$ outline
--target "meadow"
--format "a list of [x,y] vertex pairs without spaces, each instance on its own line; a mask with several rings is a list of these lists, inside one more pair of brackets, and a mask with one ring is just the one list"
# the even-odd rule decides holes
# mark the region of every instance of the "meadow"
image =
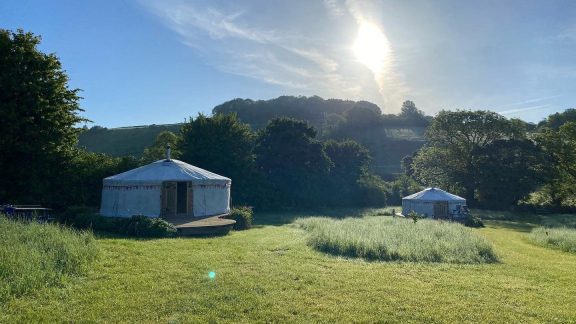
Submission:
[[17,297],[38,289],[45,287],[61,286],[73,278],[85,274],[97,254],[97,247],[93,235],[87,232],[82,233],[57,225],[50,224],[28,223],[17,222],[9,220],[0,214],[0,303],[13,297]]
[[[486,228],[471,230],[492,244],[501,262],[486,264],[457,264],[430,262],[383,262],[337,256],[317,251],[307,244],[308,232],[293,222],[297,219],[324,216],[356,219],[389,213],[381,210],[348,210],[337,211],[266,213],[255,213],[256,226],[251,230],[235,232],[223,237],[203,238],[135,239],[101,236],[95,237],[100,254],[84,277],[77,277],[66,285],[46,287],[0,304],[0,322],[52,322],[64,320],[78,322],[102,321],[117,322],[375,322],[572,322],[576,320],[576,254],[532,244],[528,237],[531,229],[549,221],[554,222],[569,218],[562,215],[533,216],[528,222],[485,212]],[[209,277],[211,270],[216,274],[214,280]]]
[[337,255],[364,258],[368,260],[426,262],[465,263],[493,263],[499,261],[492,246],[485,238],[474,233],[473,230],[457,223],[428,220],[424,219],[416,222],[400,217],[393,218],[389,217],[372,216],[361,218],[350,218],[342,220],[336,220],[325,217],[298,219],[295,223],[309,232],[308,244],[318,250]]
[[563,251],[568,252],[576,253],[576,229],[572,228],[563,227],[559,228],[538,227],[533,230],[529,236],[530,240],[535,243],[541,245],[559,249]]

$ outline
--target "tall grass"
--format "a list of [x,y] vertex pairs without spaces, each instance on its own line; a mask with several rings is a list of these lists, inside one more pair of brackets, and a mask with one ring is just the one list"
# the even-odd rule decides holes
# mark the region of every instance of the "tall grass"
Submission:
[[565,227],[557,228],[551,228],[539,227],[532,230],[528,237],[533,242],[539,245],[544,246],[556,248],[566,252],[571,252],[576,253],[576,229],[569,228]]
[[460,224],[428,220],[421,220],[415,223],[410,220],[378,217],[364,217],[339,220],[324,218],[310,218],[297,220],[296,224],[309,232],[308,244],[318,250],[337,255],[365,258],[371,260],[425,262],[465,263],[486,263],[497,262],[498,258],[494,251],[492,246],[487,240]]
[[94,238],[91,233],[76,231],[52,224],[26,223],[10,220],[0,214],[0,302],[4,301],[11,297],[19,296],[39,288],[58,285],[64,282],[68,277],[82,274],[87,270],[90,263],[95,257],[97,252]]

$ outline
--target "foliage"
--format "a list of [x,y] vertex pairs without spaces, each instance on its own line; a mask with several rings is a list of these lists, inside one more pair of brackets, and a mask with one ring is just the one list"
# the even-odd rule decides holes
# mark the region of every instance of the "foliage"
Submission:
[[232,208],[229,214],[224,217],[228,219],[232,219],[236,221],[233,228],[235,230],[244,230],[252,228],[253,216],[253,212],[252,207],[246,206],[237,206]]
[[549,128],[554,130],[558,130],[561,126],[569,122],[576,122],[576,108],[565,109],[563,112],[557,112],[548,116],[546,119],[537,124],[540,130]]
[[171,158],[178,159],[182,153],[177,149],[177,144],[179,139],[177,135],[172,132],[168,131],[162,131],[156,138],[152,145],[144,149],[142,156],[142,162],[145,164],[151,163],[158,160],[165,159],[166,157],[166,149],[169,144],[171,148]]
[[475,166],[478,174],[476,188],[478,201],[481,206],[498,209],[516,205],[518,201],[522,199],[535,190],[546,180],[549,173],[549,160],[540,147],[530,140],[498,140],[482,149],[478,149],[472,153],[476,157]]
[[463,224],[468,227],[479,228],[483,227],[485,226],[482,220],[478,215],[474,214],[470,214],[463,220]]
[[167,124],[165,125],[153,125],[113,128],[108,129],[100,126],[94,126],[89,129],[83,129],[79,136],[78,146],[88,151],[93,152],[102,153],[116,157],[127,156],[141,157],[145,149],[154,143],[159,134],[166,131],[179,134],[182,124]]
[[73,156],[69,162],[69,166],[64,173],[63,186],[61,187],[52,188],[52,192],[57,192],[56,198],[51,201],[52,206],[56,205],[60,207],[75,206],[83,205],[92,207],[99,206],[101,199],[103,180],[106,177],[121,173],[140,166],[140,162],[132,157],[113,157],[100,153],[93,153],[78,149],[74,151]]
[[401,205],[403,196],[404,197],[422,190],[424,188],[412,178],[407,175],[401,175],[393,181],[388,183],[386,189],[388,194],[387,203],[390,205]]
[[326,154],[322,144],[315,139],[316,131],[305,122],[291,119],[281,118],[272,120],[259,134],[255,151],[257,156],[256,163],[258,170],[265,178],[269,180],[273,189],[278,195],[279,204],[286,206],[306,206],[315,205],[316,198],[321,191],[322,181],[329,173],[332,163]]
[[152,218],[140,215],[136,215],[129,218],[115,217],[104,217],[97,214],[94,210],[84,207],[72,207],[60,215],[59,221],[67,225],[80,229],[91,229],[95,231],[99,231],[114,234],[124,235],[132,237],[154,237],[158,238],[165,237],[174,237],[177,233],[176,228],[171,224],[160,218]]
[[539,227],[532,230],[528,237],[533,242],[539,245],[544,246],[550,247],[562,250],[562,251],[576,253],[576,229],[564,227],[556,228]]
[[576,208],[576,191],[573,185],[576,181],[576,122],[570,121],[558,127],[558,129],[548,128],[544,128],[536,136],[536,140],[543,148],[545,153],[549,156],[551,160],[547,168],[550,172],[550,181],[533,197],[532,202],[543,206],[547,205],[555,209],[562,208]]
[[164,237],[171,237],[176,235],[177,231],[175,227],[171,224],[160,218],[153,218],[141,215],[139,215],[130,217],[127,222],[125,234],[129,236],[138,237],[153,237],[157,238]]
[[408,213],[407,217],[413,221],[413,223],[417,223],[418,221],[418,220],[426,218],[423,215],[419,214],[416,212],[412,210]]
[[97,248],[93,237],[90,233],[74,231],[54,224],[41,224],[34,222],[26,223],[9,220],[4,216],[0,214],[0,305],[9,299],[20,296],[43,288],[62,285],[66,280],[73,276],[86,275],[89,266],[97,255]]
[[2,114],[0,121],[0,147],[3,153],[0,159],[0,200],[18,203],[47,203],[56,196],[52,193],[53,188],[62,186],[63,174],[68,166],[73,149],[76,144],[78,131],[74,125],[86,120],[78,115],[80,111],[78,89],[68,89],[68,77],[56,55],[42,53],[38,48],[41,38],[21,30],[16,32],[0,29],[0,110]]
[[371,260],[392,261],[430,262],[463,263],[493,263],[499,260],[491,245],[487,240],[461,225],[456,223],[423,220],[412,224],[405,219],[393,218],[370,217],[339,220],[325,218],[312,218],[297,220],[297,224],[309,232],[309,245],[321,251],[338,255],[363,258]]
[[521,124],[490,111],[441,111],[435,118],[425,134],[429,142],[429,146],[419,151],[412,164],[414,175],[421,182],[430,186],[439,186],[455,192],[462,192],[468,203],[472,206],[476,201],[475,192],[482,177],[479,173],[478,160],[478,154],[492,145],[497,141],[521,139],[525,137],[525,130]]
[[248,125],[241,122],[235,114],[219,114],[209,117],[199,114],[195,119],[191,118],[181,129],[181,141],[178,146],[182,153],[181,160],[232,179],[233,183],[231,189],[236,204],[249,203],[253,196],[250,189],[253,184],[252,180],[254,172],[254,146],[255,136]]

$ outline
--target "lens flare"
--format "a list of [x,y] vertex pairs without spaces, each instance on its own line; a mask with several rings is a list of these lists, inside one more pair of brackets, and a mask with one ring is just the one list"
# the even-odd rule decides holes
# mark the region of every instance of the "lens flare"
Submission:
[[353,47],[354,53],[359,62],[365,65],[376,75],[382,71],[385,65],[387,59],[391,51],[390,44],[387,38],[378,26],[373,23],[366,21],[360,23],[357,37]]

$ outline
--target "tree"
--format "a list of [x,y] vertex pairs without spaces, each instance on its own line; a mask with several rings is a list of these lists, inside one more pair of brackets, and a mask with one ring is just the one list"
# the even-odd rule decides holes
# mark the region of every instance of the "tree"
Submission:
[[425,184],[442,184],[447,187],[460,187],[470,205],[475,203],[475,192],[479,177],[476,152],[485,148],[497,140],[508,139],[521,139],[525,137],[524,129],[517,123],[509,121],[504,117],[494,112],[488,111],[441,111],[435,118],[425,134],[430,144],[420,151],[413,163],[413,167],[416,178]]
[[325,194],[324,199],[330,206],[348,206],[361,204],[361,190],[359,180],[368,174],[368,167],[371,160],[368,150],[356,142],[349,140],[341,142],[331,140],[324,143],[324,149],[327,155],[333,164],[325,181],[327,189],[323,190]]
[[28,203],[39,203],[54,205],[54,189],[62,185],[62,174],[71,166],[70,161],[73,155],[79,129],[75,127],[79,122],[88,121],[78,115],[82,110],[79,105],[78,89],[69,89],[68,78],[56,54],[43,54],[37,47],[41,42],[41,37],[19,30],[15,32],[0,29],[0,110],[2,114],[0,121],[0,149],[2,153],[0,160],[0,201]]
[[544,127],[541,132],[536,135],[536,140],[542,147],[546,155],[552,160],[547,169],[550,171],[550,180],[537,194],[541,200],[545,201],[554,208],[563,208],[567,207],[572,208],[576,207],[576,191],[573,184],[576,182],[576,122],[569,121],[561,125],[557,129]]
[[162,131],[156,138],[154,143],[149,147],[144,150],[143,154],[142,159],[144,163],[150,163],[162,159],[166,157],[166,149],[167,145],[171,145],[171,157],[178,159],[181,154],[177,147],[178,141],[179,139],[177,135],[169,131]]
[[184,161],[232,179],[232,198],[235,204],[250,204],[252,195],[251,186],[252,177],[254,170],[254,144],[255,136],[248,125],[240,122],[235,114],[219,114],[209,117],[200,114],[195,119],[191,118],[181,129],[181,140],[177,146],[181,153],[181,159]]
[[497,208],[505,208],[516,204],[530,193],[537,189],[547,178],[549,171],[547,158],[542,149],[530,140],[525,139],[521,140],[498,140],[485,147],[472,153],[477,158],[476,165],[478,174],[477,193],[479,203],[486,207]]
[[259,134],[255,151],[257,155],[256,163],[259,171],[269,180],[273,190],[277,192],[276,203],[289,206],[310,205],[317,205],[316,197],[320,193],[322,180],[329,172],[332,164],[325,152],[322,143],[316,140],[316,131],[304,121],[284,118],[279,118],[271,121]]

